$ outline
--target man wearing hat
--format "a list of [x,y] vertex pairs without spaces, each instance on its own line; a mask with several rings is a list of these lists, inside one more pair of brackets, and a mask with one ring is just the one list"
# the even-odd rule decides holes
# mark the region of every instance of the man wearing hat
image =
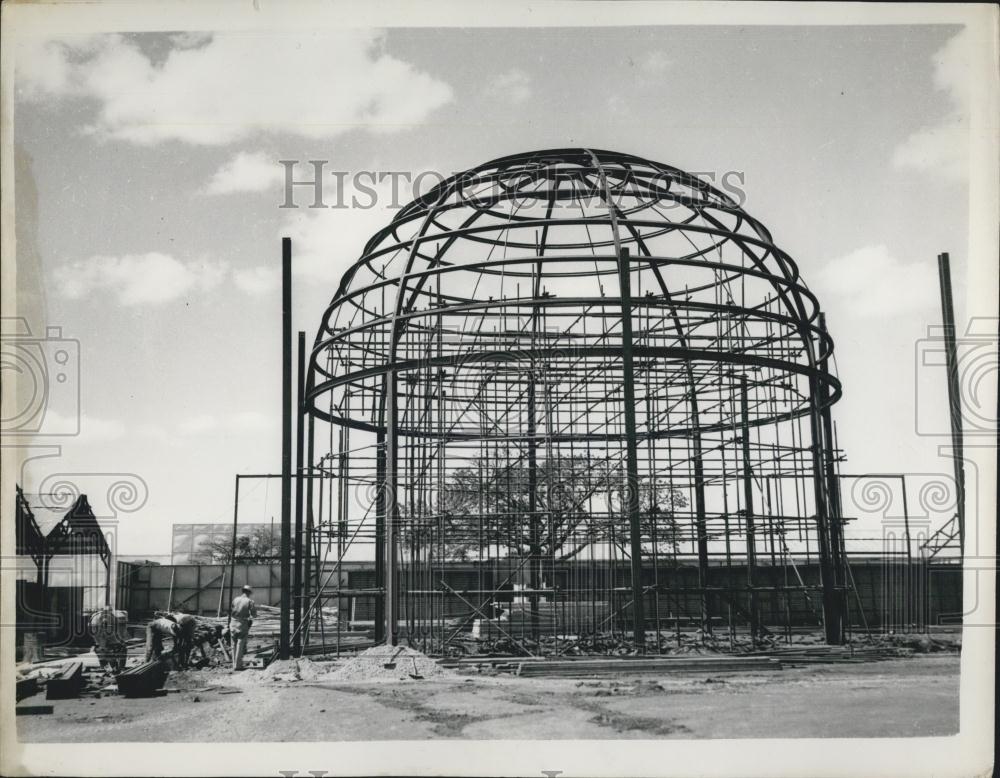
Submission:
[[242,661],[246,648],[248,634],[253,621],[256,616],[256,606],[251,597],[252,589],[249,585],[243,585],[241,594],[232,600],[230,632],[233,649],[233,670],[240,670],[244,669]]

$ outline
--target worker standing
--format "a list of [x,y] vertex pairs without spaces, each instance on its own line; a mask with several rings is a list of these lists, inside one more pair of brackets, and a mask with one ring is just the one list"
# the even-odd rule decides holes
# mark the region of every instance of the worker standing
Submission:
[[242,594],[233,599],[231,610],[231,620],[230,631],[233,650],[233,670],[244,670],[242,660],[246,649],[248,634],[256,614],[256,605],[251,597],[252,589],[249,585],[243,585]]

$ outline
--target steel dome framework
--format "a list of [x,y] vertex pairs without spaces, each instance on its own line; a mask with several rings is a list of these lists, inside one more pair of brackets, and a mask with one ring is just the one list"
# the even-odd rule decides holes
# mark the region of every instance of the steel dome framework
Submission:
[[[830,408],[842,391],[829,363],[833,348],[817,301],[767,230],[724,193],[675,168],[617,152],[565,148],[503,157],[446,180],[407,206],[371,239],[344,277],[325,315],[311,352],[305,398],[315,422],[328,424],[329,490],[313,541],[341,559],[360,552],[375,556],[376,576],[369,593],[378,637],[443,654],[471,625],[492,648],[520,653],[560,653],[572,644],[632,643],[639,651],[658,650],[687,624],[707,635],[723,626],[756,638],[783,625],[793,607],[812,609],[832,643],[842,640],[847,586]],[[446,583],[444,569],[460,560],[469,565],[464,587]],[[819,562],[820,581],[804,582],[795,567],[799,559]],[[318,586],[309,598],[344,594]]]

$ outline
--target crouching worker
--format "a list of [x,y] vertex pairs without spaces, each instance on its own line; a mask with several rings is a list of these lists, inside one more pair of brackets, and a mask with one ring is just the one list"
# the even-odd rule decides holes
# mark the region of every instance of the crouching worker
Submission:
[[102,667],[114,673],[120,672],[125,669],[127,650],[125,641],[126,635],[127,614],[123,611],[116,611],[108,604],[93,614],[89,623],[89,628],[95,644],[95,652]]
[[231,617],[230,630],[232,643],[233,663],[233,670],[243,670],[243,657],[246,649],[248,634],[253,621],[257,614],[255,604],[251,597],[252,589],[248,584],[242,587],[242,594],[233,599],[231,610]]
[[177,649],[180,638],[180,626],[174,621],[162,615],[158,615],[155,619],[148,624],[146,630],[146,642],[145,661],[148,662],[154,659],[162,659],[164,654],[164,639],[170,638],[171,642],[171,653]]
[[220,647],[228,655],[223,638],[223,626],[215,625],[199,620],[193,632],[189,654],[196,648],[201,652],[201,663],[205,665],[210,664],[212,660],[206,647],[210,648],[213,654]]
[[165,615],[179,626],[178,639],[175,643],[174,655],[176,659],[176,663],[179,668],[184,668],[188,666],[191,652],[194,647],[194,638],[198,620],[194,615],[178,611]]

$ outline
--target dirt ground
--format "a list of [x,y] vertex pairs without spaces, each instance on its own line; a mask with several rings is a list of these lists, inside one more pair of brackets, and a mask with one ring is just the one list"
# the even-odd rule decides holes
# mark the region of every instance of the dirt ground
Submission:
[[243,739],[257,742],[453,738],[486,739],[734,738],[749,737],[887,737],[949,735],[958,731],[959,655],[935,654],[861,664],[817,665],[750,674],[643,676],[588,680],[472,676],[453,674],[424,680],[339,682],[266,682],[258,669],[235,674],[219,669],[171,673],[164,697],[131,700],[116,696],[47,702],[41,694],[18,705],[54,704],[53,714],[17,717],[18,739],[28,742],[134,742],[151,741],[226,742],[238,731]]

